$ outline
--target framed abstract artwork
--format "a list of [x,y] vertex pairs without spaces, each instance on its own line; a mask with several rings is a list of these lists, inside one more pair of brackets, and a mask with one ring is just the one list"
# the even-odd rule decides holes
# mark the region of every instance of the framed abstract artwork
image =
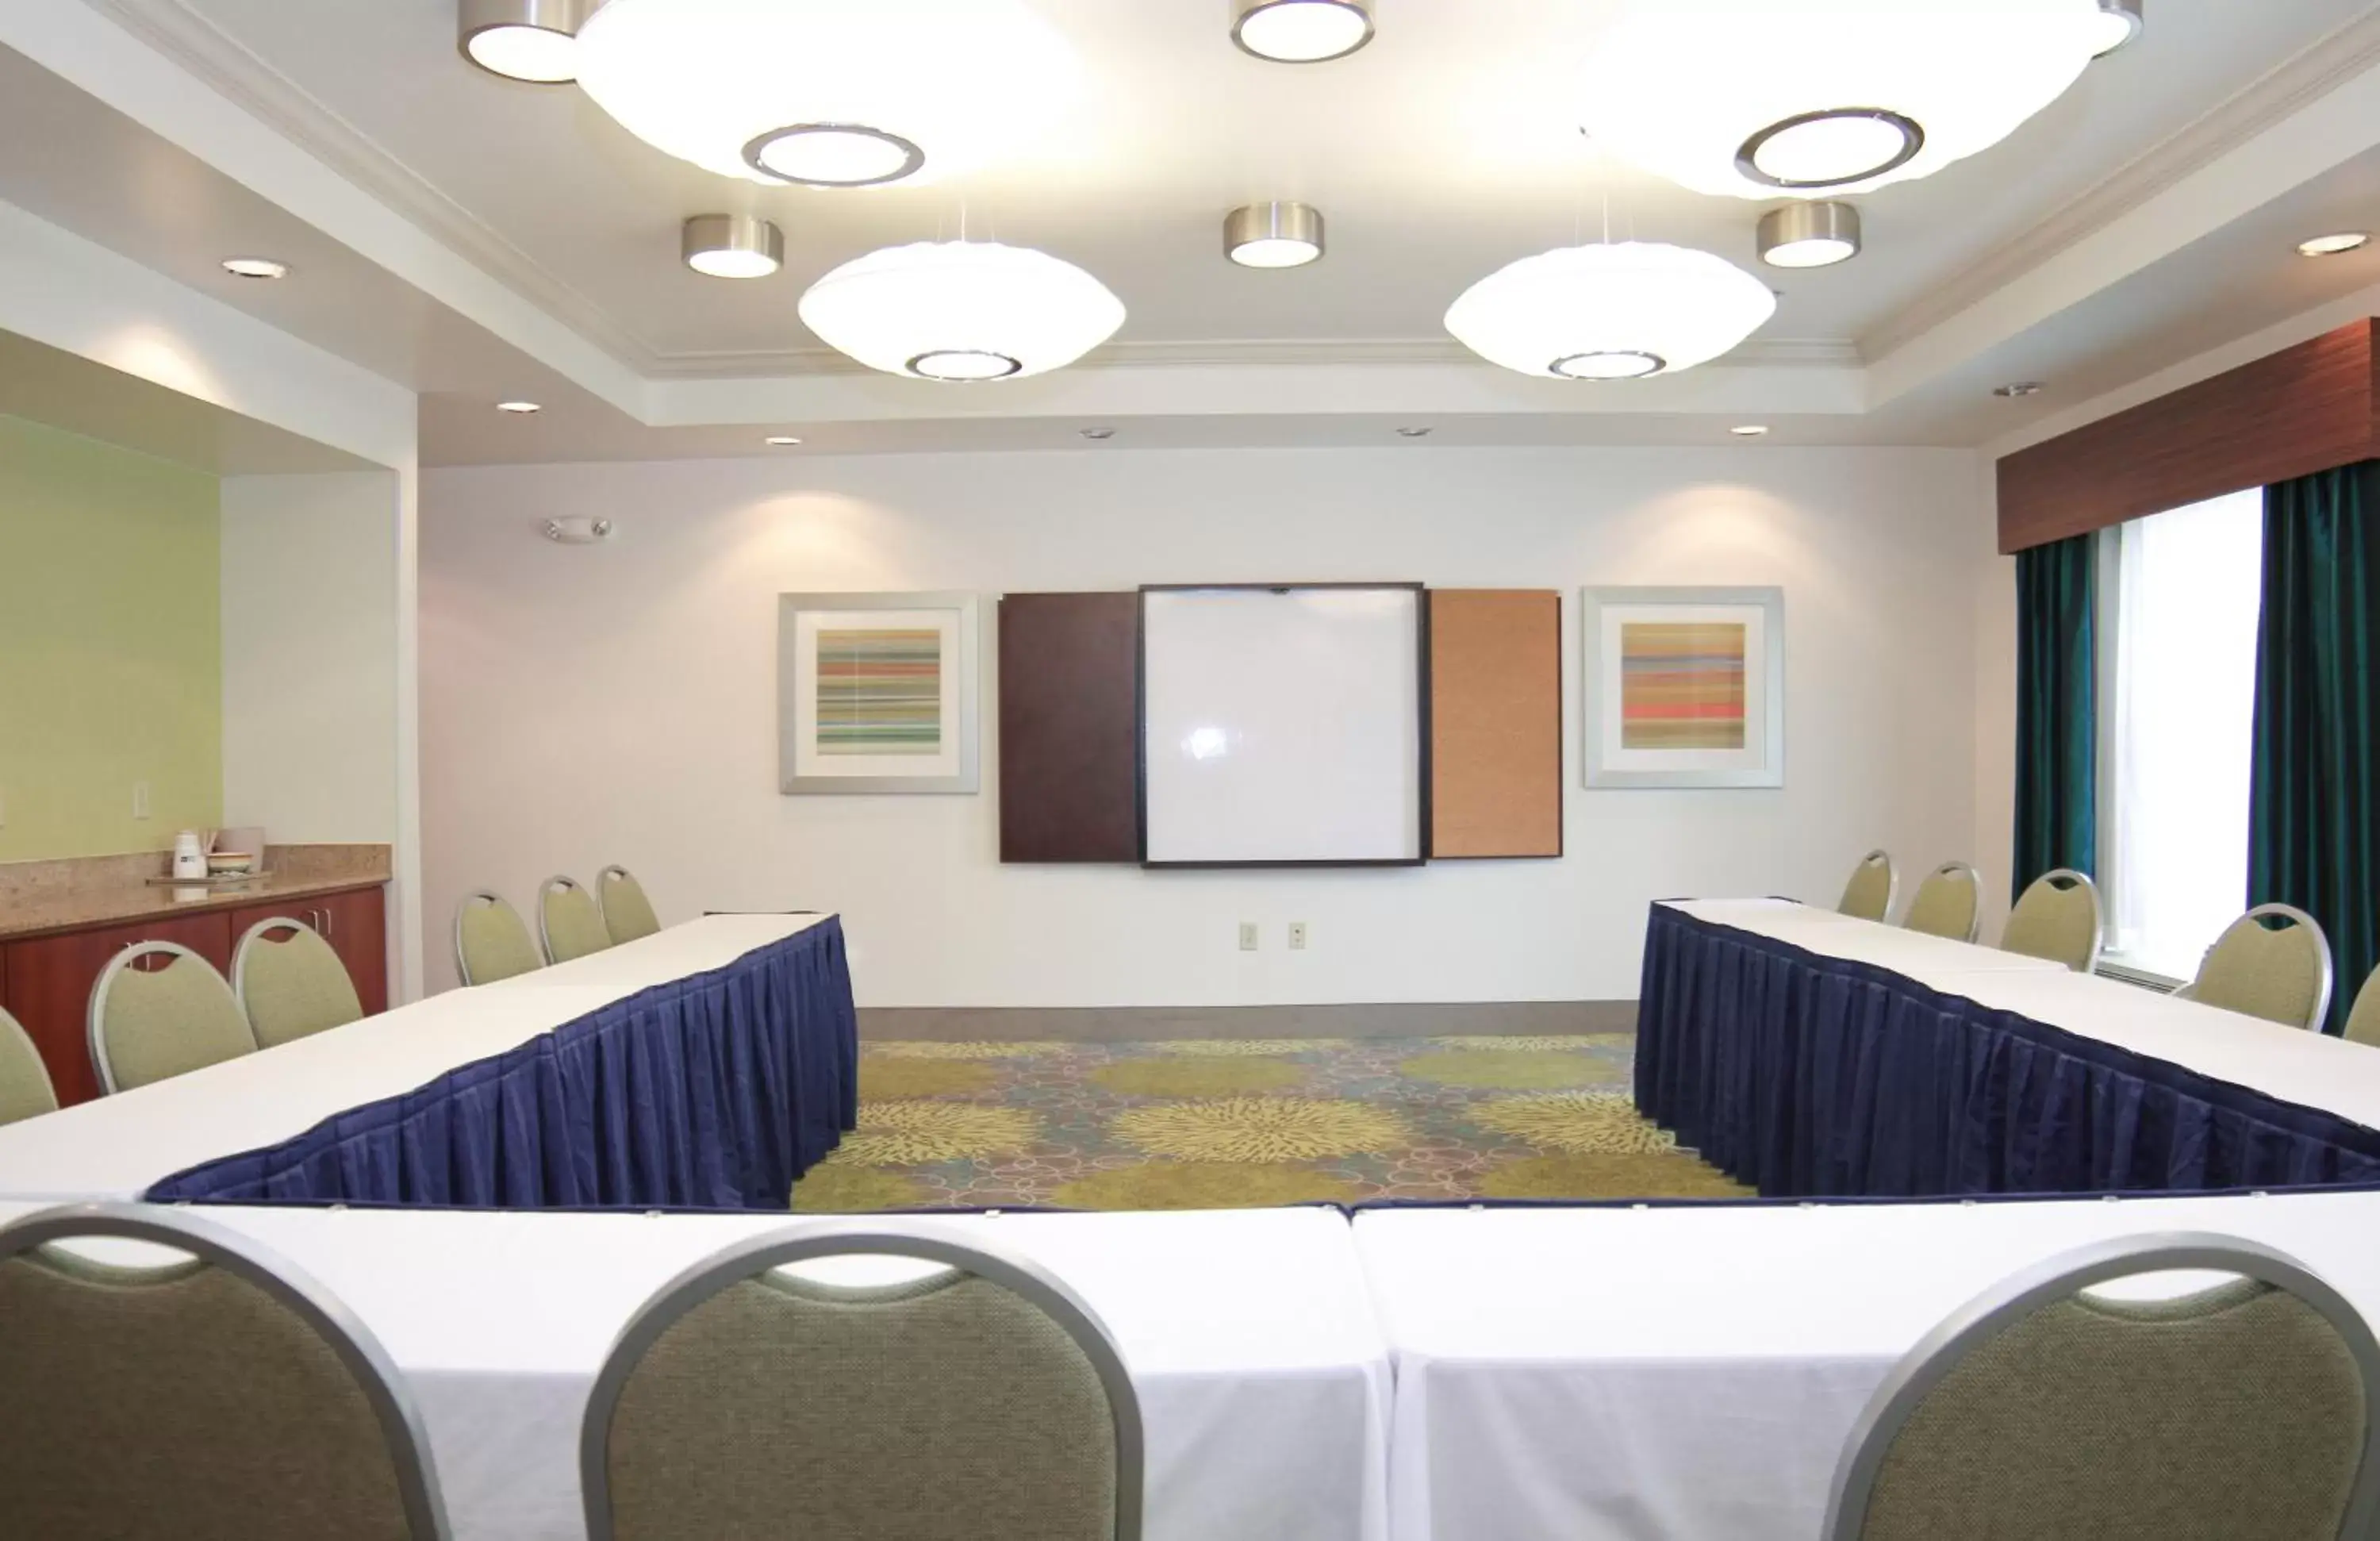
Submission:
[[1777,588],[1591,588],[1584,590],[1585,784],[1592,788],[1760,788],[1784,785],[1784,592]]
[[979,599],[965,593],[788,594],[780,596],[780,677],[781,790],[786,794],[974,794],[979,790],[978,731],[983,649]]

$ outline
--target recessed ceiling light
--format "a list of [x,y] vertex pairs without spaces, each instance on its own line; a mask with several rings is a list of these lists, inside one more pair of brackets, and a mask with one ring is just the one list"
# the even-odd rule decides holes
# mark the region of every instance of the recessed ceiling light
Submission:
[[1371,41],[1375,29],[1369,0],[1237,0],[1232,39],[1245,52],[1270,61],[1297,64],[1324,62],[1354,54]]
[[2313,237],[2300,243],[2297,249],[2299,255],[2311,258],[2337,255],[2360,249],[2370,243],[2372,236],[2365,232],[2340,232]]
[[1431,435],[1435,429],[1428,426],[1398,427],[1395,431],[1400,437],[1415,440],[1426,438]]
[[588,0],[462,0],[458,9],[458,44],[465,57],[477,67],[501,77],[531,84],[561,84],[575,80],[577,71],[577,33],[593,6]]
[[2029,397],[2039,394],[2046,388],[2042,382],[2016,382],[1994,387],[1993,394],[1998,397],[2008,399]]
[[770,435],[763,441],[767,445],[774,447],[790,447],[802,445],[805,442],[802,438],[791,435]]
[[1746,424],[1733,427],[1730,431],[1732,435],[1746,438],[1755,438],[1766,436],[1771,431],[1768,425]]
[[721,214],[696,215],[685,221],[682,230],[682,258],[690,269],[707,276],[729,279],[753,279],[770,276],[777,272],[783,264],[783,240],[781,229],[771,222],[747,214]]
[[1096,442],[1103,442],[1113,439],[1117,431],[1111,427],[1099,426],[1084,428],[1080,431],[1080,434],[1084,439]]
[[276,280],[286,276],[291,270],[286,263],[272,259],[257,257],[234,257],[223,261],[221,265],[225,272],[241,278],[260,280]]
[[1240,265],[1261,269],[1284,269],[1305,265],[1319,260],[1325,254],[1325,230],[1322,213],[1305,203],[1279,201],[1246,205],[1231,212],[1224,223],[1224,243],[1228,259]]
[[2144,0],[2098,0],[2100,41],[2094,56],[2104,57],[2118,51],[2139,36],[2144,27]]
[[517,415],[531,415],[540,412],[542,408],[540,404],[524,400],[512,400],[496,403],[496,409],[502,412]]
[[1837,264],[1857,256],[1862,249],[1862,222],[1856,208],[1837,200],[1791,203],[1767,212],[1758,224],[1757,239],[1759,256],[1768,265],[1791,269],[1809,269]]

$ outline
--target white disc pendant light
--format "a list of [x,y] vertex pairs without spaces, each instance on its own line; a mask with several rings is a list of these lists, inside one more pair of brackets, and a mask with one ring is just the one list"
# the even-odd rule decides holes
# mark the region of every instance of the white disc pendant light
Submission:
[[1259,58],[1292,64],[1319,63],[1348,56],[1366,46],[1375,34],[1370,0],[1234,0],[1233,41],[1245,51]]
[[829,272],[805,295],[798,307],[802,321],[827,345],[873,370],[911,378],[965,383],[1025,377],[1065,367],[1111,337],[1125,320],[1124,305],[1089,273],[1044,252],[990,242],[918,243],[878,250]]
[[1803,0],[1791,5],[1727,0],[1628,0],[1591,57],[1581,91],[1582,126],[1597,144],[1624,162],[1699,192],[1753,198],[1842,196],[1926,176],[1998,142],[2064,93],[2107,42],[2100,0]]
[[848,188],[933,181],[987,164],[1050,127],[1079,91],[1079,64],[1064,39],[1020,0],[607,0],[579,30],[577,77],[587,94],[633,134],[663,152],[717,173],[766,183]]
[[1475,285],[1447,312],[1446,326],[1456,338],[1487,360],[1522,373],[1548,378],[1611,381],[1680,372],[1730,352],[1775,313],[1774,293],[1752,274],[1711,253],[1663,244],[1631,242],[1558,249],[1512,264]]

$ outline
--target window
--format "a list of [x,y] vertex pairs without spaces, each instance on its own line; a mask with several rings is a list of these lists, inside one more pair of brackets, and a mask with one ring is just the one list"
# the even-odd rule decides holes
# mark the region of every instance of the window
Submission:
[[2114,649],[2101,741],[2105,897],[2111,910],[2110,962],[2178,979],[2192,977],[2206,948],[2246,908],[2251,766],[2263,552],[2263,494],[2250,491],[2128,523],[2109,533],[2102,553],[2102,598],[2112,596]]

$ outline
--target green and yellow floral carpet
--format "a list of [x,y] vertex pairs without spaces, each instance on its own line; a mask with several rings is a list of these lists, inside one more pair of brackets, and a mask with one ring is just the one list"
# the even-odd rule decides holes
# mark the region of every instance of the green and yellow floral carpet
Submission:
[[1376,1198],[1720,1198],[1750,1195],[1635,1112],[1630,1094],[1632,1035],[1578,1037],[1355,1040],[1205,1040],[1127,1044],[873,1042],[863,1046],[859,1127],[794,1190],[795,1209],[831,1214],[912,1208],[1049,1206],[1092,1209],[1228,1207]]

